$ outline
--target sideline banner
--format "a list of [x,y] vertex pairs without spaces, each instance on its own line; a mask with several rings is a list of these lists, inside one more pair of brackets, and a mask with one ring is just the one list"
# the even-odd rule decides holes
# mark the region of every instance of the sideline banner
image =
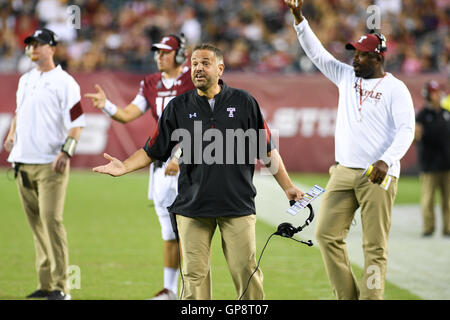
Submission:
[[[263,111],[267,123],[273,133],[279,137],[279,150],[289,171],[316,172],[328,172],[328,168],[334,161],[334,133],[338,96],[338,91],[333,83],[320,74],[300,75],[262,74],[248,73],[225,73],[224,81],[230,86],[246,90],[256,98]],[[99,110],[95,109],[89,99],[83,98],[81,102],[86,115],[87,125],[84,129],[75,154],[71,161],[71,167],[91,168],[104,162],[103,153],[105,152],[124,160],[138,149],[144,145],[147,139],[152,133],[156,123],[150,112],[128,124],[122,124],[111,120]],[[73,74],[81,88],[82,97],[85,93],[95,91],[94,84],[100,84],[110,100],[122,108],[132,101],[138,92],[140,80],[145,76],[120,72],[97,72]],[[0,167],[11,166],[6,160],[8,155],[3,148],[3,142],[7,134],[15,109],[15,94],[20,74],[2,74],[0,78]],[[406,83],[413,97],[416,112],[423,107],[424,100],[420,93],[424,83],[432,78],[445,83],[444,75],[426,75],[413,76],[401,75],[397,76]],[[402,160],[402,169],[403,173],[416,171],[416,161],[415,148],[413,145]]]

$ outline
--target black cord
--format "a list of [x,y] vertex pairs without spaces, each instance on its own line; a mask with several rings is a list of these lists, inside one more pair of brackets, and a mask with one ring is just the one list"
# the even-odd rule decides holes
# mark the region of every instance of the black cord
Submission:
[[295,239],[291,237],[292,238],[288,238],[290,239],[297,242],[305,244],[309,246],[313,246],[313,244],[311,240],[306,241],[302,241]]
[[249,278],[247,285],[245,289],[241,295],[238,300],[241,300],[244,295],[248,289],[250,282],[254,274],[255,274],[258,269],[264,252],[266,247],[268,244],[270,240],[276,233],[274,233],[270,235],[265,244],[262,250],[260,257],[259,257],[257,265],[255,269]]

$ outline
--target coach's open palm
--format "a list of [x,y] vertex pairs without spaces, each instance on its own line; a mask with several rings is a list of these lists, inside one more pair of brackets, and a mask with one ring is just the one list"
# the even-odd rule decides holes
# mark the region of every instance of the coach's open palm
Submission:
[[120,176],[126,173],[126,169],[124,163],[119,160],[118,159],[111,156],[106,153],[104,153],[104,157],[108,160],[110,160],[111,161],[107,164],[102,166],[100,166],[93,168],[93,171],[105,174],[108,174],[112,176]]
[[101,109],[102,109],[105,107],[106,101],[106,95],[101,87],[97,84],[96,83],[95,87],[97,90],[97,92],[95,93],[87,93],[83,96],[91,99],[94,105],[94,107]]

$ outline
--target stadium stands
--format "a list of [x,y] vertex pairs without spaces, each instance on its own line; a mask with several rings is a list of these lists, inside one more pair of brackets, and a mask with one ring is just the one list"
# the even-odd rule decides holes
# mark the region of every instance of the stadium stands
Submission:
[[[62,66],[73,72],[88,72],[96,70],[122,70],[145,73],[155,71],[156,67],[150,49],[151,42],[158,41],[163,34],[184,32],[191,46],[201,41],[214,42],[225,52],[226,64],[229,69],[243,71],[295,73],[316,71],[299,47],[293,27],[291,17],[282,1],[264,0],[241,1],[237,0],[189,0],[185,1],[167,0],[144,1],[140,0],[125,1],[77,0],[0,0],[0,72],[25,72],[30,66],[24,55],[23,39],[38,26],[45,26],[55,31],[63,44],[58,50],[57,57]],[[358,37],[366,31],[367,7],[373,4],[378,5],[382,13],[381,30],[388,38],[389,52],[387,58],[388,70],[393,72],[416,73],[450,71],[449,63],[450,43],[448,25],[450,9],[446,0],[363,0],[325,0],[321,1],[306,1],[305,10],[312,26],[327,49],[339,59],[348,61],[351,57],[344,49],[345,42]],[[76,4],[81,10],[80,29],[71,28],[66,22],[71,19],[66,8]]]

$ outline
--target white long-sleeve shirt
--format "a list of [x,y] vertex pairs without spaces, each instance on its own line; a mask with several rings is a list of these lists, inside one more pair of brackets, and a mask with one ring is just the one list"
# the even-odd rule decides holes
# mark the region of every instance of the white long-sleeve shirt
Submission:
[[355,76],[353,67],[337,60],[324,48],[309,26],[307,19],[298,24],[294,25],[300,44],[307,55],[320,71],[338,87],[339,93],[339,98],[335,134],[335,160],[344,166],[354,168],[364,168],[378,160],[382,160],[389,165],[388,174],[398,178],[400,173],[400,160],[408,150],[414,138],[415,118],[413,103],[409,90],[404,83],[387,72],[384,78],[366,79]]

